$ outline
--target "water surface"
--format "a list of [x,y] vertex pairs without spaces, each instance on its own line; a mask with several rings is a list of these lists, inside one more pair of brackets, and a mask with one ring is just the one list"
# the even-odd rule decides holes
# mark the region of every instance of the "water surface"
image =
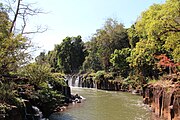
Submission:
[[56,113],[51,116],[49,120],[151,120],[150,115],[151,117],[151,114],[148,108],[142,102],[142,96],[133,95],[130,93],[123,92],[105,91],[95,89],[79,88],[72,88],[72,93],[81,95],[87,99],[81,103],[73,104],[69,105],[69,106],[66,111],[60,113]]

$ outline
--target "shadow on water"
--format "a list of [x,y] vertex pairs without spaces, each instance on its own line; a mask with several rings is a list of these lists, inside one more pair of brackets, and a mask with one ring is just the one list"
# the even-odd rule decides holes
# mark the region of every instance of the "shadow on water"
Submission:
[[63,113],[55,113],[51,115],[49,119],[50,120],[74,120],[76,119],[69,114]]

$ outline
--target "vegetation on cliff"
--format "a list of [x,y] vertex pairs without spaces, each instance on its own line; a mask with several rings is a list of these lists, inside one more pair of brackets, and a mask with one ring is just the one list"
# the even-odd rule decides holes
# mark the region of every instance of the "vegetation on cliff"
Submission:
[[[26,18],[30,15],[35,15],[39,13],[38,9],[32,10],[34,9],[29,8],[29,4],[27,4],[20,0],[17,1],[9,1],[9,6],[12,2],[12,6],[18,2],[15,15],[12,18],[13,7],[4,5],[0,3],[0,119],[4,119],[9,120],[15,119],[20,120],[34,118],[36,113],[35,109],[33,109],[34,106],[38,107],[45,117],[48,117],[53,111],[57,107],[62,105],[67,101],[70,96],[67,91],[71,92],[70,91],[64,80],[63,75],[59,74],[55,74],[51,73],[51,69],[49,64],[44,62],[44,61],[37,58],[37,61],[33,63],[30,63],[31,58],[29,53],[28,48],[32,46],[29,39],[26,35],[32,32],[29,32],[25,31],[26,23]],[[22,28],[18,29],[15,22],[21,23],[19,20],[24,20],[22,24]],[[33,32],[38,33],[40,29]]]

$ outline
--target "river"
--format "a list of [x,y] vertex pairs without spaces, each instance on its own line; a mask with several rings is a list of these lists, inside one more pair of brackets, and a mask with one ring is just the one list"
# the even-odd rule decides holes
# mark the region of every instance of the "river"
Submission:
[[101,90],[84,88],[72,87],[72,93],[76,94],[77,93],[82,96],[86,98],[86,100],[81,103],[71,104],[68,107],[64,112],[58,113],[53,114],[50,118],[50,120],[151,120],[151,113],[147,107],[147,106],[142,103],[142,96],[134,95],[130,93],[125,92],[105,91]]

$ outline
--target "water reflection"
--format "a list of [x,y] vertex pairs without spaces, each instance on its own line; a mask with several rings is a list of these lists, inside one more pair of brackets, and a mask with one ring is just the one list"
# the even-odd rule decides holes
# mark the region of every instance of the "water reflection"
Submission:
[[74,117],[67,113],[55,113],[51,115],[49,119],[52,120],[76,120]]

